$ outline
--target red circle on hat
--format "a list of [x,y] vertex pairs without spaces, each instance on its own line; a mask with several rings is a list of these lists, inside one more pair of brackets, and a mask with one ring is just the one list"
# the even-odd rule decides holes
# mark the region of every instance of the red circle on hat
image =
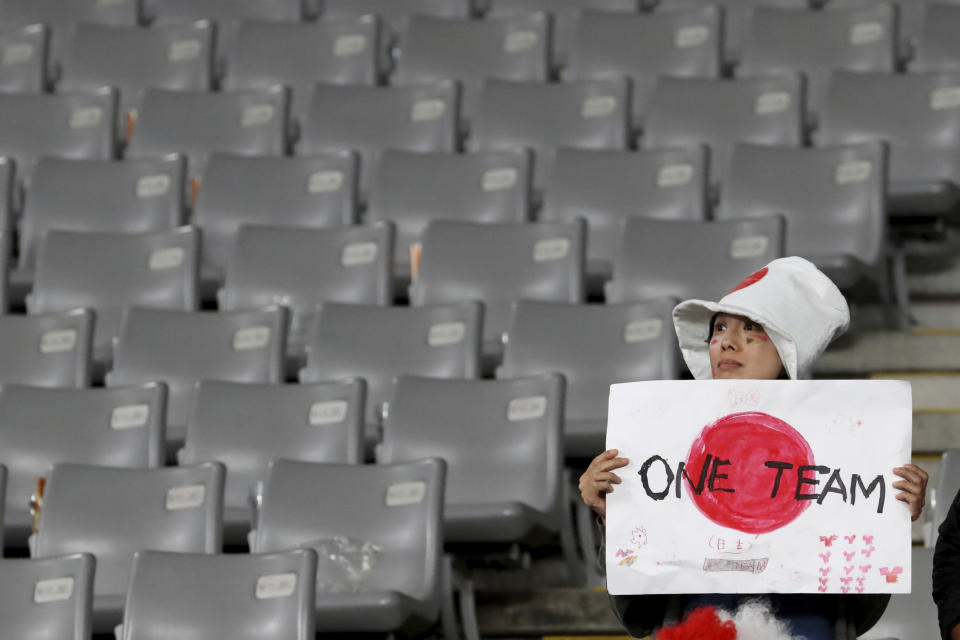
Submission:
[[[692,445],[686,461],[684,473],[689,479],[678,477],[676,481],[684,483],[696,506],[708,519],[722,526],[753,534],[770,532],[789,524],[809,506],[811,500],[797,500],[798,469],[802,465],[815,465],[813,452],[806,440],[797,430],[779,418],[760,412],[744,412],[725,416],[704,428]],[[764,464],[769,461],[792,464],[791,468],[781,470]],[[702,473],[705,479],[701,493],[697,495],[690,483],[698,484]],[[714,479],[712,492],[709,485],[710,477]],[[707,455],[713,456],[708,464]],[[702,472],[707,463],[710,468]]]
[[757,282],[767,275],[768,271],[768,267],[764,267],[748,276],[726,295],[747,287]]

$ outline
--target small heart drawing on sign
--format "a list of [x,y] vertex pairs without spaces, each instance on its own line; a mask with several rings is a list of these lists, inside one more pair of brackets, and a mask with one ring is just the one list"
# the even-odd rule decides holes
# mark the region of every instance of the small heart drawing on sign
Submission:
[[874,536],[872,535],[862,535],[863,539],[866,545],[873,545]]
[[849,585],[852,579],[851,577],[841,577],[840,580],[842,583],[847,584]]
[[870,558],[870,554],[874,551],[875,551],[875,547],[871,546],[871,547],[864,549],[861,550],[861,553]]
[[831,554],[830,552],[825,552],[827,553],[822,553],[818,554],[824,563],[825,563],[829,562]]
[[821,592],[825,592],[827,591],[827,587],[822,585],[818,587],[818,590]]
[[843,554],[845,558],[848,562],[852,560],[855,556],[856,552],[843,552]]
[[864,584],[866,577],[867,576],[861,576],[856,579],[859,584]]
[[864,591],[864,586],[861,584],[855,588],[858,593],[863,593]]
[[827,582],[828,582],[827,578],[819,578],[819,583],[822,585],[826,586]]
[[820,536],[819,539],[823,542],[826,547],[830,547],[832,544],[838,537],[837,535],[832,535],[830,536]]
[[852,534],[854,535],[845,535],[844,537],[846,540],[848,544],[852,544],[856,538],[856,534]]
[[850,587],[848,586],[841,586],[841,591],[844,593],[848,593],[850,589]]
[[844,571],[848,574],[852,573],[853,572],[855,567],[852,565],[848,566],[846,566],[844,567]]
[[868,564],[866,565],[860,565],[860,570],[865,573],[869,572],[872,567],[872,565]]
[[831,571],[830,567],[823,567],[819,569],[821,575],[825,576]]

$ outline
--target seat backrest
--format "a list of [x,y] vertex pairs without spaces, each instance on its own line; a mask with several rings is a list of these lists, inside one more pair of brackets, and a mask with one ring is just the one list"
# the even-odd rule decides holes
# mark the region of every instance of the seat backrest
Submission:
[[960,27],[960,7],[956,4],[945,4],[941,2],[925,2],[924,18],[917,42],[914,56],[909,65],[911,71],[937,71],[960,68],[960,43],[955,35]]
[[936,497],[933,517],[932,536],[931,546],[934,546],[938,537],[939,529],[945,520],[953,503],[960,492],[960,449],[949,449],[942,454],[935,497]]
[[106,376],[107,386],[134,384],[155,380],[165,381],[169,388],[168,425],[184,425],[196,382],[205,378],[242,382],[263,382],[278,383],[283,380],[283,354],[288,321],[286,309],[277,305],[255,309],[229,312],[203,313],[137,308],[124,310],[119,338],[114,351],[113,369]]
[[181,152],[189,158],[189,174],[195,178],[201,176],[210,154],[217,151],[245,155],[283,156],[288,150],[288,133],[289,91],[283,85],[269,88],[231,91],[217,93],[198,91],[174,91],[159,89],[148,89],[144,92],[128,152],[132,158],[171,152]]
[[[885,249],[887,220],[886,207],[886,150],[881,142],[817,148],[792,148],[740,145],[734,148],[727,178],[723,185],[720,206],[716,214],[717,220],[779,214],[785,218],[787,228],[785,254],[809,257],[839,255],[852,256],[867,265],[879,265]],[[748,266],[740,272],[751,272]]]
[[409,275],[410,246],[419,241],[429,221],[443,219],[476,222],[522,222],[528,219],[530,212],[530,154],[521,149],[463,154],[439,153],[422,153],[388,150],[384,153],[371,189],[369,206],[365,215],[367,220],[390,220],[397,228],[394,258],[402,275]]
[[396,33],[400,33],[409,19],[416,15],[424,15],[453,18],[469,18],[473,12],[473,2],[469,0],[326,0],[323,4],[324,17],[358,16],[372,14],[380,16],[391,28]]
[[14,225],[15,203],[15,196],[18,192],[16,180],[14,163],[12,159],[0,156],[0,233],[7,233],[12,230]]
[[[736,285],[745,273],[752,273],[774,259],[784,255],[785,220],[768,210],[765,218],[735,219],[713,222],[628,219],[621,228],[621,239],[613,264],[613,277],[606,287],[607,302],[636,301],[667,297],[680,299],[718,299]],[[696,261],[691,262],[690,255],[697,255]]]
[[117,93],[113,88],[102,87],[97,89],[49,94],[0,94],[0,154],[16,158],[18,176],[28,183],[37,159],[44,156],[78,159],[113,159],[117,149]]
[[377,424],[382,405],[388,401],[393,377],[406,374],[445,378],[478,378],[480,374],[481,306],[475,301],[454,304],[418,307],[387,307],[326,303],[319,307],[308,338],[306,367],[300,372],[301,383],[360,376],[367,382],[367,424]]
[[7,470],[4,465],[0,464],[0,489],[3,489],[0,493],[0,549],[3,549],[4,541],[4,529],[5,517],[4,513],[5,507],[7,477]]
[[586,228],[582,219],[554,222],[482,224],[442,221],[431,222],[423,234],[419,274],[410,287],[410,300],[413,305],[435,304],[478,299],[484,303],[484,340],[498,342],[508,326],[511,304],[520,298],[576,303],[585,301],[584,273]]
[[584,11],[579,18],[564,77],[570,79],[582,79],[623,76],[630,78],[632,87],[632,105],[634,121],[640,124],[658,75],[718,78],[722,69],[722,13],[715,5],[665,12],[634,15],[595,11]]
[[49,29],[42,23],[22,26],[3,26],[0,30],[0,91],[7,93],[41,93],[49,89],[50,81],[48,71]]
[[198,193],[193,222],[203,230],[203,257],[204,273],[222,279],[238,227],[244,224],[275,225],[302,227],[325,227],[356,224],[357,218],[357,158],[350,151],[288,158],[243,156],[226,154],[213,154],[206,168]]
[[[726,79],[705,79],[662,77],[658,80],[646,114],[642,145],[646,148],[707,144],[711,150],[711,183],[718,183],[725,174],[729,155],[734,143],[800,146],[804,140],[804,98],[802,78],[797,74],[779,74],[752,78]],[[705,110],[702,105],[711,105]]]
[[9,471],[6,527],[23,543],[33,524],[29,509],[31,495],[35,492],[38,478],[45,475],[53,463],[68,462],[116,467],[149,468],[162,466],[167,392],[163,383],[149,383],[133,387],[81,389],[54,389],[11,384],[0,387],[0,461]]
[[0,559],[0,616],[3,620],[4,632],[14,638],[56,638],[64,640],[90,640],[92,631],[92,607],[95,560],[91,554],[80,553],[48,558],[36,558]]
[[8,283],[10,271],[10,264],[12,260],[10,256],[11,246],[11,233],[0,233],[0,314],[6,314],[8,310]]
[[623,219],[635,217],[676,220],[704,220],[708,210],[707,198],[708,170],[706,149],[701,144],[687,147],[646,150],[640,152],[570,149],[559,149],[546,181],[543,209],[540,214],[540,220],[563,220],[582,216],[588,223],[587,246],[588,271],[608,274],[620,237],[620,224]]
[[357,586],[360,591],[396,591],[416,600],[429,603],[435,620],[437,610],[440,563],[442,551],[442,520],[446,464],[442,460],[429,459],[402,464],[380,465],[341,465],[275,460],[268,467],[261,510],[252,550],[257,553],[300,547],[313,547],[336,538],[372,543],[382,552]]
[[880,2],[816,11],[759,6],[754,8],[743,45],[737,73],[744,76],[795,71],[803,73],[806,79],[807,105],[812,112],[819,112],[829,75],[833,69],[892,72],[896,70],[898,45],[896,8],[892,4]]
[[184,190],[185,174],[185,159],[177,154],[119,161],[69,160],[57,158],[41,158],[37,164],[26,199],[21,223],[20,268],[29,271],[33,269],[37,248],[45,230],[56,229],[81,231],[146,232],[177,227],[183,223],[185,214]]
[[143,90],[149,88],[176,90],[211,90],[215,76],[214,25],[207,21],[172,25],[156,25],[150,28],[81,24],[74,27],[70,43],[63,57],[61,78],[58,84],[62,89],[83,89],[109,85],[117,87],[120,92],[120,114],[124,116],[131,110],[137,111]]
[[277,303],[285,305],[291,312],[290,340],[301,343],[317,305],[327,301],[361,304],[390,305],[393,300],[392,254],[393,248],[393,228],[389,222],[379,222],[371,225],[322,229],[308,229],[289,227],[242,226],[237,233],[223,288],[219,297],[220,308],[230,310],[248,308]]
[[257,20],[291,22],[299,21],[304,18],[304,0],[272,0],[268,2],[261,0],[147,0],[158,23],[181,22],[187,20],[205,19],[224,20]]
[[126,469],[70,464],[56,464],[47,477],[36,543],[36,557],[79,552],[93,553],[97,561],[94,592],[98,596],[121,596],[126,593],[134,552],[146,549],[214,554],[220,551],[223,486],[225,470],[222,464],[212,461],[190,467],[173,467],[153,469]]
[[265,478],[267,463],[276,457],[316,462],[354,464],[363,463],[363,437],[365,385],[361,379],[346,379],[339,381],[292,385],[235,383],[203,380],[199,385],[190,411],[185,446],[180,457],[181,464],[193,464],[207,460],[217,460],[224,463],[228,471],[224,502],[227,509],[246,510],[252,486]]
[[525,83],[490,80],[482,84],[472,122],[472,133],[469,143],[470,150],[497,150],[527,147],[534,152],[534,184],[540,188],[547,174],[552,154],[559,146],[598,149],[626,149],[629,143],[628,124],[630,111],[628,84],[624,78],[572,82],[560,84]]
[[567,422],[581,420],[605,420],[610,387],[613,383],[642,380],[674,379],[679,369],[679,357],[671,316],[675,300],[663,300],[603,305],[576,305],[519,300],[515,305],[510,330],[510,341],[505,347],[503,365],[496,371],[499,379],[550,372],[560,372],[567,380],[565,418]]
[[317,555],[313,549],[296,549],[269,554],[206,554],[139,551],[134,557],[122,628],[117,640],[158,640],[182,633],[185,627],[198,637],[227,637],[237,640],[313,640]]
[[562,495],[560,488],[563,463],[563,378],[555,373],[539,376],[502,380],[443,380],[406,376],[399,377],[395,383],[378,459],[382,463],[393,463],[440,456],[447,464],[446,505],[520,502],[542,513],[555,513]]
[[44,23],[57,26],[71,25],[83,22],[132,26],[141,22],[142,0],[112,0],[108,2],[101,0],[72,0],[68,4],[58,0],[3,0],[0,4],[0,22],[18,24]]
[[389,148],[413,151],[455,151],[457,147],[458,115],[458,86],[454,83],[446,81],[411,87],[369,87],[320,84],[315,86],[297,153],[325,152],[352,149],[359,153],[361,160],[360,185],[365,194],[375,175],[381,152]]
[[3,356],[0,360],[0,383],[17,383],[48,387],[88,387],[91,382],[91,354],[94,325],[94,315],[89,309],[75,309],[66,312],[27,316],[15,315],[0,315],[0,352]]
[[836,71],[831,75],[817,133],[817,142],[822,145],[851,144],[877,140],[886,141],[889,146],[889,177],[892,182],[949,180],[960,182],[960,157],[956,152],[960,139],[960,69],[952,71],[903,74],[863,73]]

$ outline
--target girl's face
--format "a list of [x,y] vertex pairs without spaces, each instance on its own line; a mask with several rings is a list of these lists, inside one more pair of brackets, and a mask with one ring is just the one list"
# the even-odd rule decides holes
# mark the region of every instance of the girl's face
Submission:
[[720,313],[715,318],[713,332],[710,337],[709,352],[713,379],[778,379],[784,369],[778,353],[773,343],[761,325],[743,316],[731,315]]

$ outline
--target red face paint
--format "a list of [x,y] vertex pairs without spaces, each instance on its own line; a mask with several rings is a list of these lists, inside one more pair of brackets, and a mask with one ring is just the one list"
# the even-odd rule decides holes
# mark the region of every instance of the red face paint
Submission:
[[748,276],[727,294],[729,294],[749,286],[760,280],[768,273],[768,267],[764,267]]

